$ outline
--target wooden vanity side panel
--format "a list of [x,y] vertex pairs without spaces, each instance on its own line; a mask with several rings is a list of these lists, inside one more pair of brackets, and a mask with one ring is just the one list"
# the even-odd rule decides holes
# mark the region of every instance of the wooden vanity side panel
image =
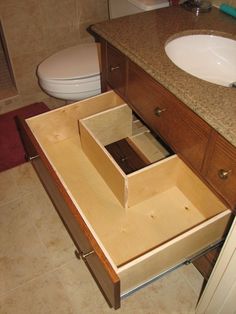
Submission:
[[[155,81],[139,67],[130,61],[129,63],[127,93],[127,99],[137,113],[150,127],[160,135],[177,154],[183,158],[185,162],[199,172],[201,172],[204,157],[211,129],[203,120],[193,113],[186,107],[173,95]],[[155,112],[158,108],[162,111],[159,117]]]
[[102,250],[77,209],[71,199],[48,160],[31,131],[25,122],[24,129],[24,136],[28,138],[28,143],[31,143],[37,152],[39,156],[31,160],[31,161],[39,177],[54,205],[61,219],[72,239],[79,252],[85,254],[94,250],[94,253],[83,259],[88,268],[98,285],[109,305],[116,309],[120,307],[120,280],[116,273],[107,259]]

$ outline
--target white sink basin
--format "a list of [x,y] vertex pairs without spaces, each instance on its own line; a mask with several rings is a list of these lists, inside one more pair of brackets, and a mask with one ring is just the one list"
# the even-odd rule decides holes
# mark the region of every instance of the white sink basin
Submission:
[[165,49],[167,55],[175,65],[194,76],[209,82],[228,87],[232,86],[232,82],[236,82],[236,41],[234,40],[223,37],[211,35],[187,35],[172,40],[166,44]]

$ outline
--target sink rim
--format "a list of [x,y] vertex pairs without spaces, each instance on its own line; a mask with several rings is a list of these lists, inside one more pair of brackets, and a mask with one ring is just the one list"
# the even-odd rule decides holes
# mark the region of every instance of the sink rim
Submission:
[[180,37],[182,37],[190,35],[208,35],[217,36],[234,40],[236,41],[236,34],[233,34],[225,32],[213,30],[205,29],[191,29],[187,30],[175,33],[169,36],[165,42],[164,46],[165,46],[171,41]]
[[[173,34],[172,36],[168,37],[164,45],[164,51],[166,56],[171,63],[180,70],[182,70],[185,74],[190,75],[195,78],[199,79],[206,83],[209,83],[223,87],[229,88],[231,83],[235,82],[236,81],[236,77],[232,79],[232,78],[225,80],[220,80],[220,77],[217,78],[217,80],[208,78],[187,70],[188,66],[183,65],[181,60],[181,65],[178,65],[176,59],[172,58],[168,53],[166,49],[168,45],[169,44],[179,38],[188,37],[193,37],[199,35],[205,37],[203,36],[208,36],[213,38],[216,37],[220,38],[224,38],[231,41],[231,40],[236,43],[236,35],[233,35],[228,33],[216,31],[202,30],[189,30],[182,32]],[[234,58],[233,61],[234,63]]]

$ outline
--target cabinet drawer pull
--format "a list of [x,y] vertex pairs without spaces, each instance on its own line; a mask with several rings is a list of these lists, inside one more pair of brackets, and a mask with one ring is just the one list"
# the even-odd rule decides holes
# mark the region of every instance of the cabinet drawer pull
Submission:
[[94,252],[93,250],[87,253],[82,254],[82,259],[85,259],[89,256],[95,253]]
[[116,71],[117,70],[121,68],[118,66],[110,66],[110,72]]
[[158,107],[156,108],[155,108],[154,112],[156,116],[160,117],[162,112],[166,111],[166,108],[162,108]]
[[86,260],[86,258],[94,253],[94,251],[93,250],[86,253],[83,253],[76,250],[75,253],[75,254],[78,259],[83,258],[81,259]]
[[31,161],[37,158],[39,158],[39,155],[31,156],[27,157],[27,155],[25,156],[26,160]]
[[227,179],[232,171],[233,170],[227,170],[221,169],[218,171],[218,175],[220,179],[225,180]]

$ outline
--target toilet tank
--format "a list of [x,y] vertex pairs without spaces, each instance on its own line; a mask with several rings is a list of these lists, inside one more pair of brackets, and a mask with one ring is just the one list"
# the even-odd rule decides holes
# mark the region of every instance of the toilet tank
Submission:
[[109,7],[109,15],[111,19],[123,16],[128,15],[134,14],[142,12],[161,8],[170,6],[169,5],[169,1],[167,0],[110,0],[108,1]]

